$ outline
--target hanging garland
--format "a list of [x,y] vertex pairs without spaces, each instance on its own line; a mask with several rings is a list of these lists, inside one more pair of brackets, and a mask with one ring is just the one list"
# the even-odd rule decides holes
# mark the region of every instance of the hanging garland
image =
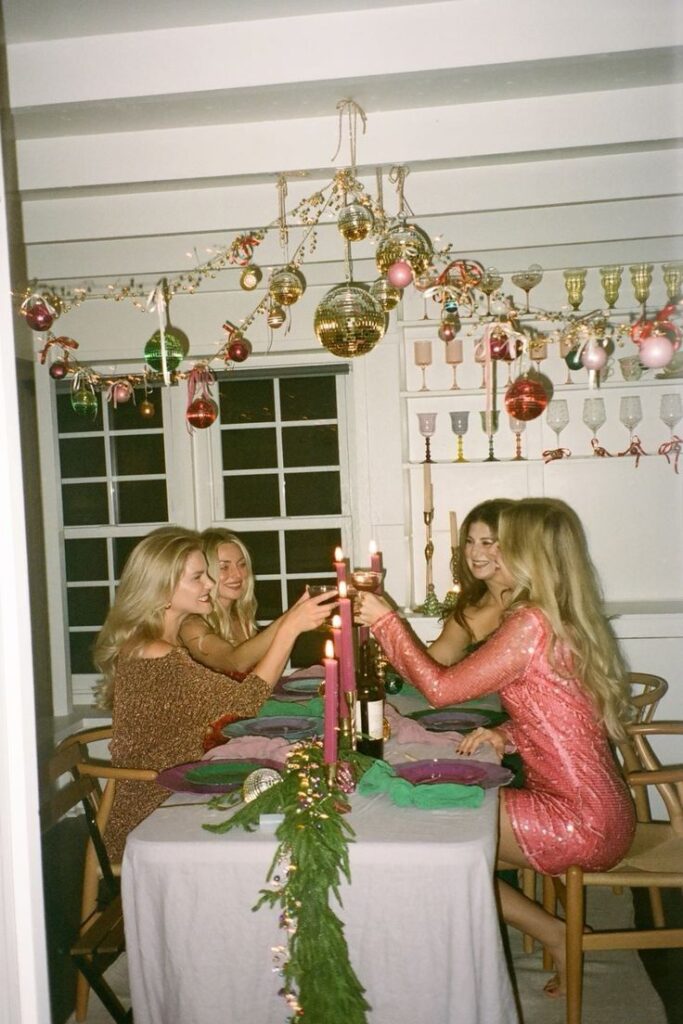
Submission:
[[[354,832],[345,815],[350,809],[345,794],[355,788],[355,781],[373,762],[356,752],[346,754],[347,762],[338,766],[335,783],[329,784],[320,741],[308,741],[297,744],[288,756],[281,782],[270,786],[220,824],[202,826],[209,831],[222,834],[236,828],[254,831],[262,814],[281,813],[285,818],[276,830],[278,845],[266,879],[272,887],[263,889],[254,910],[266,905],[281,907],[280,926],[287,935],[283,944],[273,949],[274,965],[283,979],[280,994],[289,1005],[291,1023],[305,1021],[311,1024],[367,1024],[367,1012],[371,1008],[364,996],[364,990],[351,965],[343,925],[330,906],[330,894],[341,904],[340,885],[343,878],[350,882],[348,843],[354,841]],[[232,794],[213,798],[208,805],[215,809],[233,808],[240,798]]]

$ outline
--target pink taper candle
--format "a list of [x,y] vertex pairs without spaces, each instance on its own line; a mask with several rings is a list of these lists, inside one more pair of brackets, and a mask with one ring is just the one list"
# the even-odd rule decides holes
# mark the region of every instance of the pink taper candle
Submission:
[[[371,540],[369,545],[370,563],[370,568],[374,571],[381,573],[383,572],[383,564],[382,553],[377,550],[377,546],[374,540]],[[381,581],[376,593],[381,594],[383,593],[383,584]]]
[[334,645],[332,640],[326,641],[323,661],[325,672],[323,754],[324,764],[335,764],[337,759],[338,737],[337,738],[339,694],[338,663],[334,655]]
[[[331,629],[334,652],[336,658],[339,664],[341,664],[341,618],[339,614],[334,614],[331,620]],[[342,689],[338,685],[338,693],[339,705],[338,712],[339,718],[348,718],[348,707]]]
[[347,576],[346,577],[347,569],[346,560],[345,560],[343,551],[341,547],[336,547],[334,554],[334,566],[336,573],[338,583],[346,582]]
[[341,627],[340,644],[341,648],[340,669],[340,683],[341,695],[355,691],[356,686],[355,675],[355,666],[353,646],[352,602],[347,595],[347,584],[342,580],[338,585],[339,598],[338,605],[338,611],[341,621]]

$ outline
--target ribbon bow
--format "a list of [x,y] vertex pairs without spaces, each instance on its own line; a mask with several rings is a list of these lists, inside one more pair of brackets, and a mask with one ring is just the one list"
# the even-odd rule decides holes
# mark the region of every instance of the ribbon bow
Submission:
[[571,456],[571,451],[566,448],[557,448],[555,449],[550,449],[542,451],[542,455],[546,464],[552,461]]
[[658,454],[664,455],[668,463],[673,459],[675,473],[678,474],[678,464],[680,455],[682,450],[683,440],[674,434],[670,440],[661,444],[658,449]]
[[231,253],[229,259],[238,265],[243,266],[248,265],[251,260],[255,248],[260,244],[261,238],[256,234],[249,233],[239,236],[233,244]]
[[601,457],[612,457],[612,454],[608,452],[605,448],[600,445],[597,438],[593,438],[591,441],[591,446],[595,455]]
[[634,434],[628,447],[622,452],[617,453],[620,456],[631,455],[635,457],[635,467],[638,468],[639,463],[641,456],[646,456],[648,453],[644,451],[642,444],[638,436]]
[[678,311],[677,303],[669,302],[650,319],[642,318],[634,323],[630,332],[633,341],[638,345],[653,334],[666,334],[676,349],[681,345],[681,330],[673,323],[672,318]]
[[38,355],[39,362],[44,365],[49,351],[52,346],[57,345],[63,349],[65,358],[68,359],[68,349],[74,350],[78,348],[79,344],[73,339],[63,336],[57,337],[49,336],[46,342]]
[[167,362],[166,340],[165,335],[166,313],[168,302],[168,287],[166,279],[162,279],[155,286],[148,296],[146,304],[147,311],[152,312],[156,311],[158,316],[160,340],[160,351],[163,383],[168,387],[171,382]]

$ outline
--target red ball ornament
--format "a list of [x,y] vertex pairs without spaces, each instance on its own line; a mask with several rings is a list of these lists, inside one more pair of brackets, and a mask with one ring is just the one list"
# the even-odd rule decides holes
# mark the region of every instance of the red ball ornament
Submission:
[[518,338],[511,339],[504,331],[494,329],[489,336],[489,345],[492,359],[497,360],[503,360],[511,362],[521,354],[522,348],[522,341]]
[[581,357],[581,362],[584,367],[589,370],[598,371],[604,368],[607,362],[607,352],[602,346],[595,344],[588,344],[583,350]]
[[642,365],[649,368],[660,368],[664,367],[670,363],[673,357],[675,350],[675,346],[668,337],[662,334],[652,334],[641,342],[639,348],[639,360]]
[[544,387],[539,381],[527,376],[522,376],[513,382],[507,389],[504,400],[505,407],[508,414],[518,420],[525,421],[530,421],[541,415],[548,405],[548,396]]
[[68,371],[67,363],[61,360],[57,360],[51,364],[48,371],[51,377],[55,380],[60,380],[64,378]]
[[152,419],[155,415],[156,409],[151,401],[144,399],[139,406],[139,412],[141,417],[145,419]]
[[55,318],[46,305],[41,302],[35,302],[25,310],[25,318],[26,322],[31,329],[40,332],[49,330],[53,323]]
[[218,405],[211,399],[200,397],[193,400],[186,410],[186,420],[190,426],[199,429],[206,429],[214,423],[218,415]]
[[402,260],[398,260],[389,267],[386,275],[388,280],[391,285],[397,288],[404,288],[412,282],[413,278],[413,270],[409,263]]
[[229,359],[238,363],[244,362],[248,358],[251,353],[252,349],[251,343],[247,339],[242,336],[235,336],[228,346],[227,353]]

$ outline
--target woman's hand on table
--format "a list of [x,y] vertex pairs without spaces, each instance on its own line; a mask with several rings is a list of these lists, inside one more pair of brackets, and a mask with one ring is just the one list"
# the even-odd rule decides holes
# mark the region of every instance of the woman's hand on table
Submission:
[[354,618],[356,622],[366,626],[371,626],[388,612],[393,610],[393,606],[385,599],[369,592],[359,592],[354,601]]
[[499,730],[480,727],[471,732],[462,739],[458,748],[458,752],[463,755],[470,755],[474,753],[483,745],[487,743],[491,745],[498,756],[502,759],[505,749],[505,737]]

